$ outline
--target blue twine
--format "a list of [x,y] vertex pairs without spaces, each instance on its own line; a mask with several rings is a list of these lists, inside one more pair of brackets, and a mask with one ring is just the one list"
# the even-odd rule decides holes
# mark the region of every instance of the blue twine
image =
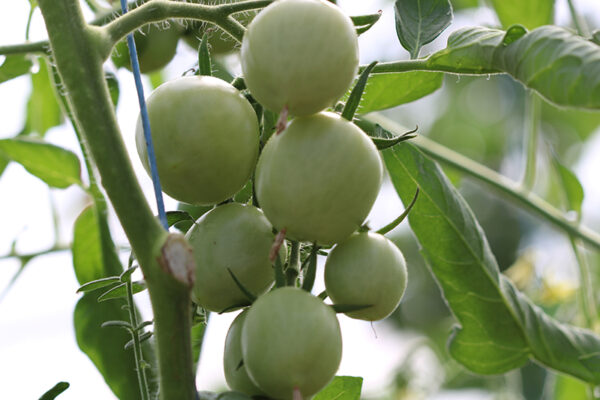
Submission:
[[[148,160],[150,167],[158,211],[160,221],[165,229],[168,230],[168,226],[160,182],[157,169],[153,143],[152,141],[150,124],[145,99],[136,47],[133,34],[131,33],[127,35],[127,41],[130,57],[140,108],[142,124],[144,134],[147,148]],[[123,15],[128,12],[127,0],[120,0]]]

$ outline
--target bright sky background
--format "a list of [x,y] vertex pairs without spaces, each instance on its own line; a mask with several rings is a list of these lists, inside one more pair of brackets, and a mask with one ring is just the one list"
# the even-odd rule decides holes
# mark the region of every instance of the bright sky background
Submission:
[[[40,258],[32,262],[4,298],[0,299],[0,399],[35,399],[60,380],[70,381],[71,386],[59,399],[110,399],[114,397],[89,359],[77,349],[72,326],[72,312],[79,297],[75,292],[78,285],[73,274],[70,253],[64,252]],[[49,200],[56,205],[61,221],[59,236],[62,243],[68,244],[72,236],[72,224],[87,201],[82,191],[77,188],[49,191],[45,185],[12,163],[0,179],[0,255],[8,252],[14,238],[19,237],[16,246],[19,252],[37,251],[52,245],[53,232]],[[402,334],[381,322],[370,324],[340,316],[344,342],[344,354],[339,374],[363,376],[365,392],[372,395],[381,394],[392,378],[392,373],[415,342],[415,335]],[[383,17],[374,28],[360,38],[362,63],[376,59],[406,57],[395,36],[391,1],[339,1],[351,16],[384,10]],[[221,357],[226,330],[236,313],[213,317],[206,338],[197,383],[201,390],[224,388]],[[138,112],[133,83],[129,72],[120,70],[121,94],[118,117],[134,166],[148,198],[153,203],[151,183],[139,161],[134,144],[134,127]],[[0,85],[0,138],[12,136],[23,127],[25,103],[30,90],[29,78],[22,77]],[[16,43],[23,41],[29,2],[21,0],[0,2],[0,45]],[[600,198],[600,189],[596,182],[600,161],[589,151],[576,170],[586,189],[586,210]],[[390,186],[385,185],[370,217],[372,227],[379,227],[389,222],[389,215],[397,215],[402,207]],[[48,140],[80,153],[70,126],[51,129],[47,136]],[[194,64],[195,54],[181,44],[176,61],[167,68],[167,76],[174,77]],[[462,25],[494,24],[493,13],[480,9],[468,19],[456,21],[447,33]],[[10,260],[0,261],[0,291],[16,271],[17,264]],[[436,381],[439,371],[431,369],[430,354],[425,353],[420,357],[423,381]],[[37,11],[32,24],[31,36],[33,40],[45,38],[42,16]],[[436,399],[482,399],[482,393],[443,395]],[[567,22],[566,1],[557,0],[558,24]],[[600,6],[594,0],[576,1],[582,11],[594,9],[600,13]],[[110,223],[119,242],[125,244],[125,238],[115,218]],[[145,294],[136,295],[147,317],[149,313],[149,304]],[[431,45],[441,47],[447,38],[445,33]],[[175,203],[167,198],[167,209],[174,209]],[[316,293],[323,289],[323,282],[317,282]],[[600,141],[597,137],[592,148],[599,149]],[[234,56],[230,61],[237,64]]]

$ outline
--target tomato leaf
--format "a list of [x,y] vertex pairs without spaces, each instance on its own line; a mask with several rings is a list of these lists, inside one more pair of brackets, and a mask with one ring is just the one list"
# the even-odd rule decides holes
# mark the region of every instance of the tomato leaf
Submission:
[[[74,315],[76,339],[79,347],[91,360],[102,375],[108,385],[115,394],[117,398],[125,400],[139,400],[140,396],[137,380],[136,367],[133,352],[124,350],[123,346],[131,339],[131,335],[124,329],[101,329],[101,324],[108,320],[129,318],[128,313],[119,302],[98,302],[95,294],[87,293],[79,300],[75,308]],[[152,349],[147,342],[142,346],[145,362],[154,362]],[[149,376],[149,382],[153,383],[152,370],[148,368],[146,372]]]
[[335,376],[331,383],[314,396],[314,400],[360,400],[363,379],[362,377],[342,376]]
[[357,111],[362,114],[394,107],[417,100],[430,94],[441,88],[443,81],[443,74],[436,72],[412,71],[414,72],[373,74],[369,76],[366,88]]
[[393,183],[402,200],[406,204],[411,200],[417,186],[422,193],[408,217],[412,229],[422,248],[422,253],[442,290],[444,297],[460,325],[454,328],[449,345],[450,354],[463,365],[475,373],[490,374],[501,373],[524,365],[530,357],[546,366],[596,384],[600,382],[600,338],[590,332],[560,323],[547,315],[524,296],[499,271],[497,264],[482,230],[464,199],[452,185],[439,167],[411,143],[384,151],[384,159]]
[[471,73],[479,74],[501,72],[494,64],[493,58],[497,50],[502,43],[505,33],[501,30],[492,29],[481,27],[466,27],[458,30],[452,33],[448,39],[447,48],[432,54],[425,62],[433,69],[453,71],[466,74]]
[[73,184],[81,184],[81,169],[78,157],[72,152],[58,146],[51,144],[39,139],[19,137],[21,138],[4,139],[0,140],[0,154],[6,158],[19,163],[29,172],[42,180],[51,187],[60,188],[66,188]]
[[67,382],[58,382],[58,383],[42,395],[39,400],[53,400],[69,388],[70,384]]
[[521,24],[529,29],[533,29],[543,25],[552,23],[554,11],[554,0],[491,0],[491,4],[495,11],[503,27],[508,27],[515,24]]
[[42,136],[52,127],[60,125],[63,121],[63,116],[61,107],[57,100],[50,74],[47,64],[44,58],[38,57],[39,67],[39,72],[30,74],[32,83],[32,91],[27,104],[27,118],[25,123],[24,132],[26,134],[34,132]]
[[565,375],[557,375],[554,383],[553,400],[586,400],[589,398],[588,393],[588,385],[578,380]]
[[77,292],[86,292],[91,291],[111,285],[120,282],[119,277],[106,277],[108,278],[103,278],[91,281],[84,284],[80,286]]
[[199,63],[198,74],[205,76],[212,76],[212,72],[211,59],[210,52],[208,46],[208,34],[205,32],[202,37],[198,52],[198,57]]
[[22,75],[26,74],[30,71],[32,64],[31,60],[27,56],[21,55],[10,55],[12,56],[7,56],[3,63],[0,66],[0,83],[2,83]]
[[495,66],[499,69],[508,73],[526,86],[535,90],[548,100],[559,105],[593,109],[600,109],[600,47],[593,43],[563,28],[552,26],[543,26],[528,33],[512,43],[499,49],[494,61]]
[[589,109],[600,109],[600,47],[594,43],[557,26],[542,26],[528,33],[521,27],[513,26],[508,32],[480,27],[463,28],[450,35],[447,48],[432,55],[423,62],[431,69],[466,74],[507,73],[527,87],[535,90],[547,100],[557,105]]
[[194,218],[186,211],[181,211],[177,210],[179,211],[168,211],[166,214],[167,219],[167,223],[169,227],[173,226],[181,222],[189,222],[191,227],[191,224],[195,223],[194,222]]
[[356,29],[357,35],[360,35],[365,32],[369,30],[380,18],[382,14],[381,9],[378,13],[358,16],[352,16],[351,19]]
[[581,216],[581,210],[584,197],[584,189],[576,175],[567,167],[559,161],[559,160],[555,154],[553,157],[553,164],[557,173],[559,182],[563,190],[565,197],[567,208],[569,210],[575,211],[577,214],[577,220],[580,220]]
[[347,120],[352,121],[355,113],[361,101],[362,96],[370,73],[377,63],[377,61],[374,61],[366,67],[360,75],[347,100],[342,112],[341,116]]
[[439,36],[450,24],[453,18],[452,11],[452,7],[449,0],[396,0],[394,7],[395,12],[396,30],[398,38],[403,47],[409,51],[412,59],[418,58],[419,52],[422,46],[429,43]]
[[[131,339],[129,333],[120,329],[99,329],[105,321],[130,319],[128,311],[122,308],[122,302],[98,302],[98,292],[86,292],[76,305],[74,313],[74,323],[76,338],[79,347],[92,361],[118,399],[138,400],[140,396],[134,357],[132,352],[123,350],[123,346]],[[95,202],[81,213],[75,222],[72,248],[74,272],[80,284],[108,277],[118,277],[123,271],[108,229],[105,204],[100,202]],[[144,344],[143,350],[144,359],[152,365],[155,361],[153,350],[148,344]],[[154,383],[153,373],[151,368],[146,371],[150,382]]]
[[[102,294],[98,297],[98,301],[100,302],[113,299],[122,298],[126,297],[127,295],[126,283],[122,283],[108,290]],[[135,294],[143,291],[147,288],[145,283],[140,281],[141,282],[132,282],[132,286],[133,294]]]
[[[148,332],[143,332],[139,337],[140,343],[142,343],[146,341],[152,337],[153,333],[152,331],[146,331]],[[124,346],[124,349],[127,350],[133,347],[134,343],[135,343],[134,339],[130,339]]]
[[105,72],[105,78],[109,91],[110,97],[114,106],[117,106],[120,94],[119,82],[114,73],[110,72]]

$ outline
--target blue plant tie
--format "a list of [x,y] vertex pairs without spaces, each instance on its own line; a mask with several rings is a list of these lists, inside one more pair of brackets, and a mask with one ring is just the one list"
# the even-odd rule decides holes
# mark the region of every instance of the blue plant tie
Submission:
[[[141,116],[143,130],[147,148],[148,160],[150,167],[159,216],[160,221],[165,229],[168,230],[168,226],[160,182],[156,164],[156,159],[151,134],[150,124],[146,104],[137,54],[133,33],[127,34],[127,41],[132,69],[139,101]],[[120,0],[123,15],[128,12],[127,0]]]

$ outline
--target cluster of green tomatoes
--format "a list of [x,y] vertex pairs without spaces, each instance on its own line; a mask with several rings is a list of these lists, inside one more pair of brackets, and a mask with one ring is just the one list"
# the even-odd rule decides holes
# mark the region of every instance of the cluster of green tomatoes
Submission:
[[[218,205],[195,222],[186,235],[195,253],[196,275],[193,297],[198,306],[217,312],[246,308],[232,323],[226,339],[224,362],[226,380],[233,391],[279,399],[310,397],[323,388],[335,375],[342,356],[342,337],[334,308],[302,287],[304,270],[282,287],[275,287],[275,265],[291,268],[285,239],[322,249],[330,248],[325,265],[326,293],[335,305],[358,306],[347,312],[349,317],[372,321],[382,319],[395,311],[406,288],[406,265],[400,250],[384,236],[360,230],[373,205],[382,182],[383,166],[376,146],[362,130],[336,113],[324,111],[344,95],[358,73],[358,47],[356,31],[350,19],[336,6],[324,0],[277,0],[260,12],[249,25],[240,50],[243,75],[249,94],[264,107],[283,116],[283,126],[270,136],[261,150],[259,119],[248,99],[229,83],[210,76],[186,76],[164,83],[147,100],[158,171],[164,192],[182,202],[197,205]],[[227,201],[250,181],[254,181],[254,205]],[[138,122],[137,147],[142,161],[149,170],[143,130]],[[294,116],[288,123],[286,115]]]

